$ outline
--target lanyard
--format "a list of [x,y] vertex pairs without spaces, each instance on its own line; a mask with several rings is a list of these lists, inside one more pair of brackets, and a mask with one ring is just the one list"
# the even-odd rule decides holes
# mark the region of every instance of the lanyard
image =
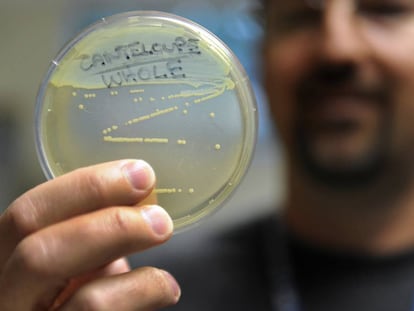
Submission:
[[294,285],[289,256],[286,243],[287,243],[286,232],[283,225],[278,220],[269,223],[265,230],[265,234],[264,239],[265,243],[266,265],[266,269],[269,276],[272,310],[275,311],[301,311],[300,301]]

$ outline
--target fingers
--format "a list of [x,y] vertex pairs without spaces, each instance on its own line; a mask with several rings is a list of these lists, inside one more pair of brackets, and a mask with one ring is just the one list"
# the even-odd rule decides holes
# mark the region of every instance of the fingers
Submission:
[[177,303],[180,296],[180,289],[174,278],[167,272],[155,268],[145,267],[128,273],[109,277],[96,280],[79,289],[63,306],[59,311],[74,311],[85,310],[114,311],[113,306],[117,306],[117,310],[128,311],[143,311],[156,310]]
[[[141,251],[155,245],[163,242],[171,236],[173,227],[171,219],[163,209],[157,206],[137,207],[119,207],[100,210],[73,218],[55,225],[50,226],[27,237],[18,245],[5,266],[0,277],[0,291],[5,302],[13,302],[14,310],[28,310],[35,306],[43,307],[50,306],[58,295],[67,285],[68,280],[74,277],[94,270],[130,253]],[[0,310],[8,310],[6,306],[2,306],[0,301]],[[17,296],[26,298],[15,301]]]
[[[172,220],[162,208],[155,206],[136,206],[150,194],[154,186],[155,176],[151,168],[143,161],[125,160],[95,166],[78,170],[43,184],[26,193],[14,202],[0,218],[0,310],[59,310],[63,308],[70,310],[81,310],[78,306],[88,307],[101,309],[96,298],[102,298],[110,303],[104,307],[109,310],[135,310],[151,310],[176,302],[179,296],[179,288],[174,279],[167,273],[151,268],[140,269],[131,273],[125,261],[116,261],[116,259],[134,252],[141,251],[165,241],[171,236],[173,228]],[[132,301],[126,295],[130,293],[134,294]]]
[[59,296],[54,300],[51,310],[56,310],[72,296],[79,288],[88,283],[98,278],[125,273],[131,270],[126,258],[122,258],[115,261],[104,267],[81,276],[71,279],[68,285],[63,292],[59,293]]
[[143,161],[123,160],[89,167],[78,170],[45,183],[29,191],[14,202],[0,218],[0,269],[3,264],[19,241],[29,234],[47,226],[75,216],[90,212],[104,207],[136,204],[148,196],[154,186],[155,176],[151,167]]

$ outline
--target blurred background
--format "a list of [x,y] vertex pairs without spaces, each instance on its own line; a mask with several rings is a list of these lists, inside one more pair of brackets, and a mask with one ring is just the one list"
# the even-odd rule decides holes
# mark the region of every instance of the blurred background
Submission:
[[121,0],[117,1],[109,0],[1,0],[0,5],[0,140],[0,206],[3,210],[18,195],[45,180],[37,158],[34,141],[34,113],[37,90],[50,63],[65,43],[85,27],[102,17],[125,11],[136,10],[158,10],[177,14],[196,21],[220,37],[237,55],[249,75],[255,91],[258,103],[260,124],[257,148],[250,170],[235,194],[222,209],[200,225],[207,231],[232,225],[259,216],[278,205],[283,198],[284,188],[283,160],[272,127],[269,122],[265,96],[261,87],[260,61],[259,57],[262,32],[261,25],[252,13],[256,5],[254,0]]

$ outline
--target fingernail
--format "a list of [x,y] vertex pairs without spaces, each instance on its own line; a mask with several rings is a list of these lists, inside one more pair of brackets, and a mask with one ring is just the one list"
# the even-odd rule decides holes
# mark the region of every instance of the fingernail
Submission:
[[170,273],[164,270],[161,271],[165,274],[165,275],[169,282],[175,298],[178,300],[181,295],[181,289],[176,280]]
[[133,161],[129,162],[123,166],[122,170],[124,174],[134,188],[141,190],[147,190],[154,186],[155,180],[155,174],[152,168],[146,162],[141,160],[136,160],[138,161]]
[[163,236],[172,232],[173,228],[173,224],[171,218],[165,210],[159,206],[155,205],[151,205],[146,207],[142,209],[142,214],[144,219],[150,226],[155,234]]

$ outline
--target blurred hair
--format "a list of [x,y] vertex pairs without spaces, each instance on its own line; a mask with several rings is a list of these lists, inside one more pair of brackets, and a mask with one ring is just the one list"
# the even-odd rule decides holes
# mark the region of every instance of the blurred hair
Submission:
[[[270,0],[255,0],[255,5],[253,6],[253,10],[252,14],[262,26],[265,26],[266,24],[266,10],[268,9]],[[285,0],[288,1],[290,0]]]
[[263,9],[267,8],[268,4],[269,4],[269,0],[259,0],[259,3],[262,5]]

